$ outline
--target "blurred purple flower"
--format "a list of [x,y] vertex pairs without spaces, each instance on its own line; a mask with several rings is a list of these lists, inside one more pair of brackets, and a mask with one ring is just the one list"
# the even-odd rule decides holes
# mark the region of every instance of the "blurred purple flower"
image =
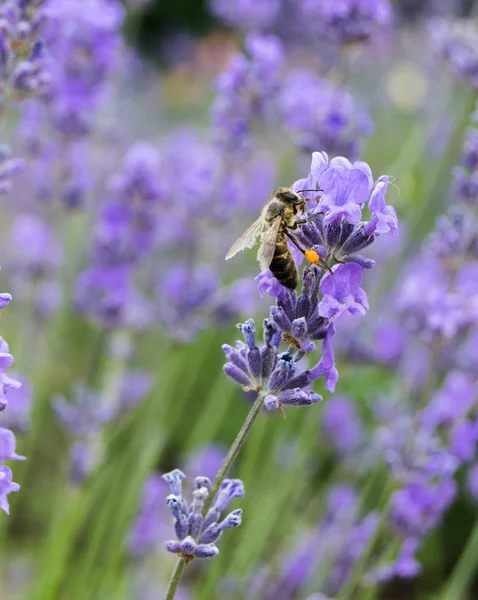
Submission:
[[348,44],[367,41],[373,34],[378,32],[392,21],[392,11],[390,3],[386,0],[342,0],[338,2],[334,0],[300,0],[299,9],[307,20],[317,24],[320,34],[328,37],[337,43]]
[[451,74],[463,81],[476,90],[478,87],[478,53],[477,46],[478,32],[475,20],[471,19],[464,19],[460,21],[447,21],[443,19],[435,18],[430,23],[429,29],[435,51],[438,57],[445,63]]
[[237,509],[230,513],[220,522],[221,514],[233,499],[244,497],[244,487],[242,481],[226,479],[223,481],[212,506],[204,517],[202,513],[206,500],[211,490],[212,485],[210,479],[204,476],[196,477],[192,503],[189,508],[182,496],[181,481],[186,476],[177,469],[170,473],[163,475],[163,479],[170,484],[171,493],[167,498],[167,503],[174,518],[174,527],[177,540],[166,541],[165,546],[169,552],[186,556],[190,561],[194,558],[208,559],[216,556],[219,552],[216,543],[225,529],[240,527],[242,520],[242,509]]
[[27,430],[29,426],[31,406],[32,402],[32,389],[30,384],[25,376],[12,373],[14,379],[20,383],[20,387],[13,388],[8,391],[8,409],[2,413],[1,420],[1,425],[19,432],[23,432]]
[[320,285],[320,290],[324,295],[319,306],[319,314],[325,318],[337,318],[347,311],[354,315],[359,315],[363,316],[369,308],[369,304],[366,294],[360,286],[362,279],[362,270],[358,264],[350,263],[351,264],[339,265],[334,269],[333,274],[327,274],[323,279]]
[[332,445],[339,454],[344,455],[348,455],[354,453],[363,443],[365,434],[363,426],[352,402],[346,397],[335,397],[325,404],[323,411],[322,424],[324,432]]
[[68,429],[71,434],[80,438],[84,438],[96,433],[102,429],[106,423],[110,421],[112,417],[112,413],[110,408],[103,405],[100,398],[80,383],[76,383],[73,388],[72,393],[72,402],[68,402],[63,396],[57,396],[52,400],[52,404],[59,421]]
[[218,472],[227,453],[227,448],[217,445],[209,445],[195,450],[188,455],[185,462],[185,471],[193,472],[193,468],[197,472],[201,472],[212,481],[214,480]]
[[20,488],[19,484],[12,481],[12,471],[7,467],[3,465],[0,465],[0,508],[9,514],[9,504],[6,496],[12,492],[17,492]]
[[168,520],[169,515],[165,505],[164,500],[167,490],[167,485],[159,474],[152,474],[145,482],[143,486],[139,510],[131,526],[127,543],[129,551],[133,556],[139,556],[144,555],[149,552],[160,544],[167,534]]
[[[362,146],[363,137],[372,133],[372,124],[368,112],[357,107],[355,99],[348,91],[338,88],[316,76],[312,71],[303,69],[291,71],[288,75],[280,93],[280,110],[286,128],[293,138],[295,143],[305,152],[312,152],[319,147],[332,156],[344,155],[352,160],[357,157]],[[304,184],[302,188],[309,189],[310,185]]]
[[253,0],[208,0],[213,13],[227,25],[247,31],[264,30],[271,26],[279,14],[281,9],[281,4],[280,0],[267,0],[260,2],[256,2]]

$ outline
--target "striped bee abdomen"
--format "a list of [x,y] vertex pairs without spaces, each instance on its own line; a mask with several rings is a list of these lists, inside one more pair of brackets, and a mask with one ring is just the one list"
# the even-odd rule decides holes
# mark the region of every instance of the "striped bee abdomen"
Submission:
[[277,240],[274,255],[270,265],[270,269],[274,276],[281,284],[289,289],[293,290],[297,287],[298,275],[297,268],[287,242],[287,240],[284,234],[280,233],[277,238]]

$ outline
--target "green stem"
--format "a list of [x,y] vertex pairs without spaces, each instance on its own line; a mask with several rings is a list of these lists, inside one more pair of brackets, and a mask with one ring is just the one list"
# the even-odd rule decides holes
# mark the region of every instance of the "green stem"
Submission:
[[244,444],[251,430],[253,425],[261,411],[264,404],[264,396],[259,394],[234,441],[221,467],[216,476],[210,493],[204,507],[204,514],[207,514],[224,480],[227,476]]
[[[212,488],[204,507],[204,514],[207,514],[223,482],[227,476],[244,444],[254,424],[264,405],[264,396],[259,394],[248,414],[240,430],[231,446],[223,463],[215,478]],[[184,568],[186,564],[182,557],[178,562],[170,582],[166,597],[166,600],[173,600],[174,596],[179,584]]]
[[464,598],[471,581],[475,574],[478,563],[477,557],[478,555],[478,521],[477,521],[457,562],[440,595],[440,600],[454,600],[457,598]]
[[179,585],[183,571],[187,563],[182,559],[180,559],[177,564],[172,576],[168,589],[166,597],[166,600],[173,600]]

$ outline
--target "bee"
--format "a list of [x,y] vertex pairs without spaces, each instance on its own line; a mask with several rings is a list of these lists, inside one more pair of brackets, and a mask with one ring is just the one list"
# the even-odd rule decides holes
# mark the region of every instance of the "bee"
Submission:
[[291,240],[310,262],[317,264],[321,260],[315,251],[303,249],[289,230],[296,230],[300,223],[297,219],[297,214],[305,212],[305,199],[289,188],[280,187],[273,195],[264,207],[260,216],[232,246],[226,256],[227,261],[240,251],[254,246],[259,236],[261,236],[261,242],[257,256],[262,272],[269,268],[276,279],[284,286],[292,290],[297,287],[298,277],[298,271],[288,244],[287,238]]

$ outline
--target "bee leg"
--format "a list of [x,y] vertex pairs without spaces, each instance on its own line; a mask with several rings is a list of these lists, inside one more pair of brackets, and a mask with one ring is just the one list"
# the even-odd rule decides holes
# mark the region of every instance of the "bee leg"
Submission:
[[318,213],[314,213],[313,216],[309,217],[308,218],[295,221],[294,225],[299,226],[299,225],[303,225],[312,221],[314,221],[317,216],[324,214],[325,213],[319,212]]
[[308,260],[313,264],[316,264],[320,267],[327,270],[330,274],[334,274],[332,270],[325,260],[321,257],[315,251],[311,250],[304,249],[298,242],[295,237],[286,230],[285,232],[287,236],[304,256]]
[[[306,251],[299,243],[293,235],[289,233],[290,232],[286,230],[285,232],[287,236],[293,243],[304,256]],[[291,229],[296,229],[296,227],[292,226],[294,227],[288,228]]]

